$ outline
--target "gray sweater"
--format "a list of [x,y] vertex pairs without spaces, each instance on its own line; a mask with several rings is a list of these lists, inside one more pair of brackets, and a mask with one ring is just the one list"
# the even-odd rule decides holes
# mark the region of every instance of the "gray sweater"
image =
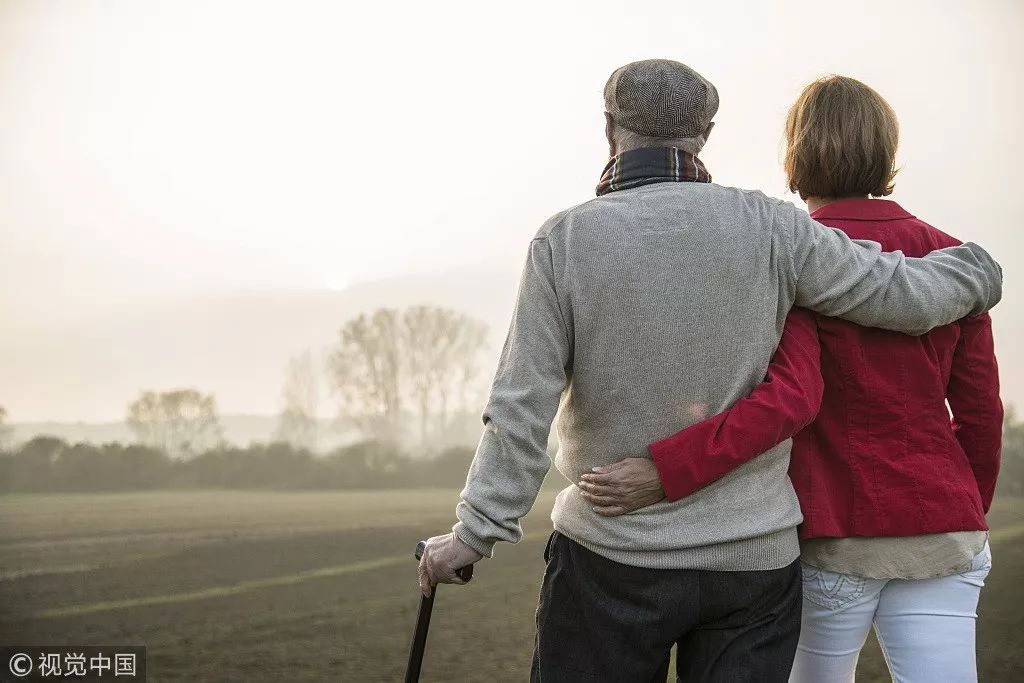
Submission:
[[571,484],[559,493],[551,516],[556,530],[609,560],[640,567],[763,571],[788,565],[800,555],[795,528],[803,518],[787,473],[791,443],[784,442],[697,493],[676,502],[664,501],[616,518],[597,515],[575,485],[584,471],[628,457],[648,455],[647,445],[732,405],[762,381],[791,307],[797,305],[862,324],[915,334],[991,308],[1001,297],[1001,269],[985,251],[972,243],[936,252],[921,260],[883,252],[875,242],[853,242],[843,232],[822,226],[794,206],[756,192],[702,183],[661,183],[607,194],[549,218],[530,245],[513,317],[483,418],[485,427],[458,506],[455,533],[470,546],[489,557],[496,540],[516,542],[523,536],[518,520],[530,510],[551,463],[546,451],[551,424],[559,413],[556,467]]

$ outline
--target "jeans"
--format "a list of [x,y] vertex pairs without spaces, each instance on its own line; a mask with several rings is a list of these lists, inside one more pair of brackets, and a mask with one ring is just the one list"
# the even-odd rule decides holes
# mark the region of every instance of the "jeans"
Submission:
[[612,562],[554,531],[545,550],[546,569],[537,612],[537,634],[531,678],[534,683],[582,682],[587,681],[642,683],[667,680],[671,646],[678,644],[676,673],[681,681],[784,683],[789,675],[799,633],[801,586],[799,560],[782,569],[763,571],[720,571],[639,568]]
[[872,624],[895,683],[960,683],[977,681],[975,643],[976,611],[982,586],[991,568],[991,553],[987,543],[966,573],[920,580],[874,579],[841,574],[803,565],[803,613],[801,633],[791,679],[792,683],[847,683],[853,681],[858,658]]

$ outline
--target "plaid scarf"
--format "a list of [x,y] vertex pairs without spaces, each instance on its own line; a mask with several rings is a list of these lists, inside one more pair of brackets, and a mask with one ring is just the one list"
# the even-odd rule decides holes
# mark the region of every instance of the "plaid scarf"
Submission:
[[598,196],[614,191],[628,189],[648,184],[663,182],[711,182],[711,176],[697,157],[678,148],[670,147],[651,147],[630,150],[617,155],[610,159],[603,172],[596,190]]

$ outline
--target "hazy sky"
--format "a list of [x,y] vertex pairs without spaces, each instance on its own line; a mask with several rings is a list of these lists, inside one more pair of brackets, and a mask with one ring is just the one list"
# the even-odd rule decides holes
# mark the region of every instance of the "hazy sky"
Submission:
[[[213,316],[202,330],[167,329],[146,315],[163,306],[191,306],[227,294],[342,289],[352,283],[433,273],[486,272],[508,296],[474,303],[504,321],[527,241],[548,215],[589,198],[605,159],[601,91],[609,72],[626,61],[659,56],[685,61],[717,84],[722,103],[704,159],[716,181],[786,196],[780,164],[783,115],[804,84],[822,73],[836,72],[864,79],[891,102],[901,119],[900,173],[894,198],[920,217],[964,239],[979,241],[999,258],[1007,274],[1004,303],[994,312],[1005,396],[1024,406],[1024,365],[1012,348],[1024,325],[1021,186],[1024,4],[1016,0],[971,2],[595,2],[436,3],[70,1],[0,0],[0,400],[14,420],[116,418],[140,388],[195,384],[217,393],[223,412],[275,412],[285,357],[208,372],[201,339],[230,339],[231,316]],[[115,317],[135,331],[119,335],[117,353],[95,353],[97,328]],[[173,357],[147,355],[154,346],[192,350]],[[323,345],[331,340],[289,338],[288,348]],[[466,297],[489,289],[466,277]]]

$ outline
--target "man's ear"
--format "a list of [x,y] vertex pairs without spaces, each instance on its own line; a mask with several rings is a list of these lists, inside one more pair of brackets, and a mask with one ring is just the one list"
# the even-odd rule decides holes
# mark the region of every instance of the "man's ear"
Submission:
[[609,156],[613,158],[616,154],[616,146],[614,138],[614,128],[615,126],[613,118],[609,112],[604,112],[606,123],[605,130],[606,136],[609,146]]

